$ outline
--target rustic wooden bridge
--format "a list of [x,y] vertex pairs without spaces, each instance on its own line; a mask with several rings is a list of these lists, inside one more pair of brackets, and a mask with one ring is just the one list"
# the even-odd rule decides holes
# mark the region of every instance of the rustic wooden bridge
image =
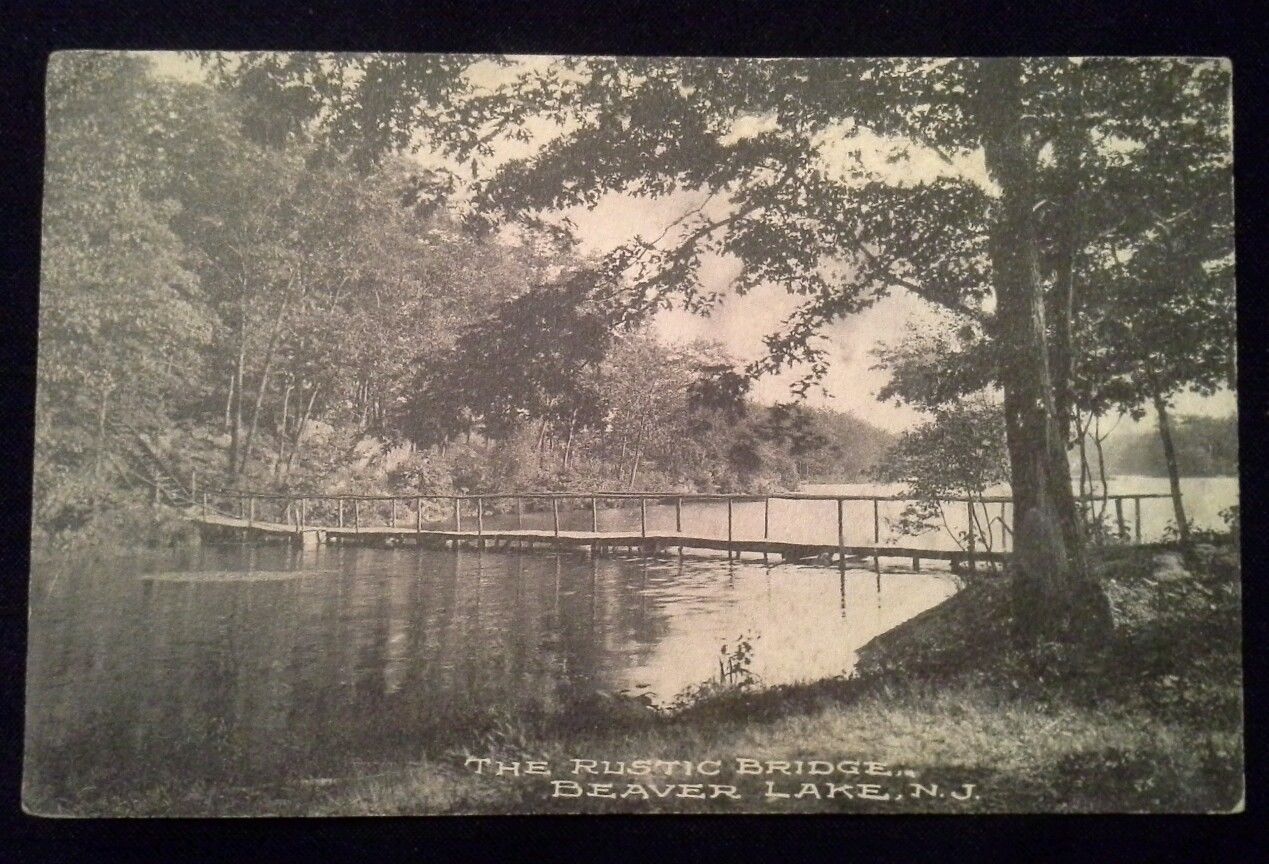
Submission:
[[[186,513],[211,538],[272,539],[308,545],[327,543],[381,545],[408,544],[437,547],[582,549],[598,555],[619,551],[655,555],[674,549],[725,551],[729,559],[746,554],[779,555],[783,561],[835,563],[842,567],[870,561],[879,570],[881,559],[903,559],[918,571],[922,560],[947,561],[956,570],[1004,562],[1008,556],[1009,534],[1005,516],[1012,499],[998,496],[947,499],[944,504],[964,507],[968,529],[963,546],[954,550],[882,544],[881,503],[914,501],[905,496],[775,493],[764,495],[640,492],[535,492],[470,495],[394,496],[339,495],[335,496],[284,495],[220,489],[197,491],[192,488]],[[771,536],[771,502],[775,500],[835,502],[837,542],[808,542]],[[703,504],[726,505],[726,536],[684,530],[684,505]],[[1094,499],[1114,503],[1119,537],[1129,536],[1123,502],[1133,503],[1133,538],[1141,545],[1141,500],[1169,496],[1157,494],[1127,494]],[[735,530],[734,508],[736,504],[762,504],[762,537],[739,537]],[[846,543],[846,508],[865,509],[872,522],[872,544],[862,545]],[[639,510],[639,527],[600,530],[601,505]],[[674,504],[674,529],[649,528],[647,503]],[[572,505],[570,514],[589,511],[589,525],[583,530],[561,528],[561,503]],[[550,512],[550,527],[525,527],[526,503],[534,514]],[[991,548],[990,531],[981,529],[982,517],[1001,526],[1000,549]],[[487,516],[512,525],[486,525]],[[998,517],[985,514],[998,507]]]

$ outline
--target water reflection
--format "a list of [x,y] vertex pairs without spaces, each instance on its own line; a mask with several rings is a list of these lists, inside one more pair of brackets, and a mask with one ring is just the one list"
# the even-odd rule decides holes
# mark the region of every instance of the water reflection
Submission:
[[561,711],[599,691],[647,691],[663,702],[716,673],[720,646],[744,634],[754,638],[753,672],[769,684],[847,672],[864,641],[947,597],[954,588],[946,575],[889,573],[676,556],[657,558],[319,547],[307,550],[232,545],[177,554],[167,561],[119,561],[109,566],[39,565],[33,577],[27,737],[32,789],[50,794],[91,783],[143,784],[149,771],[246,783],[288,772],[310,774],[339,770],[351,761],[408,761],[431,749],[463,745],[468,732],[505,716]]

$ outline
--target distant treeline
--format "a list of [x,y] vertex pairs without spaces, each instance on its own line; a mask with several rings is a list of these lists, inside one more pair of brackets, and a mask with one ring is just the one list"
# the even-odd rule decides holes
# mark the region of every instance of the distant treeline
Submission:
[[795,459],[800,480],[810,483],[841,483],[862,482],[872,480],[874,471],[896,442],[896,435],[873,425],[851,413],[821,408],[806,410],[811,425],[822,439],[822,444],[798,455]]
[[[1172,434],[1180,475],[1185,476],[1225,476],[1238,474],[1238,450],[1237,417],[1233,414],[1223,417],[1184,415],[1174,425]],[[1167,467],[1159,434],[1153,429],[1144,429],[1106,442],[1105,451],[1108,470],[1111,474],[1155,476],[1167,476]]]

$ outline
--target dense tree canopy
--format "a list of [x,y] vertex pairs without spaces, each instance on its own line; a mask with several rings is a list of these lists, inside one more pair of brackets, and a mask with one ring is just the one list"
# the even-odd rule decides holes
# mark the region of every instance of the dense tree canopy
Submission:
[[[368,160],[338,144],[337,126],[318,129],[302,104],[330,94],[319,86],[289,86],[285,75],[317,67],[257,54],[235,62],[231,88],[155,78],[146,59],[108,53],[60,54],[51,70],[38,427],[37,528],[50,536],[118,515],[129,499],[172,499],[196,469],[203,485],[352,490],[551,487],[565,484],[718,488],[797,484],[798,472],[786,453],[790,441],[758,424],[766,409],[753,409],[750,424],[711,426],[691,394],[736,365],[713,345],[666,345],[631,318],[612,274],[578,256],[566,227],[530,218],[492,232],[464,217],[447,174],[396,154]],[[840,448],[854,432],[878,434],[865,424],[830,438]],[[393,454],[402,446],[415,450],[404,465]]]

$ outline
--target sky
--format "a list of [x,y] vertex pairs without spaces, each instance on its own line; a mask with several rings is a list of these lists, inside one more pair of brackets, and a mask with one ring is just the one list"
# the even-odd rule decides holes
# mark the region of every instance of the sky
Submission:
[[[901,431],[920,421],[921,415],[908,407],[877,401],[876,394],[889,378],[884,370],[875,369],[874,349],[899,340],[908,326],[938,322],[938,313],[923,301],[899,288],[894,293],[862,312],[837,322],[826,329],[829,371],[823,382],[827,395],[812,389],[808,402],[851,412],[887,430]],[[781,321],[794,308],[795,300],[780,287],[764,286],[743,297],[729,290],[729,282],[737,270],[737,262],[716,256],[702,261],[701,276],[705,289],[723,292],[723,301],[706,317],[677,310],[659,313],[653,325],[664,339],[689,341],[702,338],[720,342],[741,362],[756,359],[764,352],[763,336],[779,330]],[[573,208],[562,214],[574,222],[582,253],[600,255],[637,234],[652,239],[699,198],[682,193],[653,200],[609,193],[593,209]],[[951,172],[991,189],[980,154],[958,158],[949,165],[933,153],[914,147],[907,161],[893,162],[885,158],[897,142],[865,133],[846,133],[822,146],[822,161],[826,168],[845,167],[849,150],[860,150],[864,167],[897,182],[911,183]],[[1236,396],[1226,390],[1208,398],[1184,392],[1174,400],[1177,414],[1226,415],[1236,410]],[[759,380],[752,395],[760,402],[768,403],[792,399],[788,386],[802,375],[795,371]],[[189,80],[200,78],[196,63],[171,52],[151,53],[158,74]],[[534,145],[511,143],[494,152],[493,163],[527,154]],[[475,73],[482,83],[493,84],[509,72],[487,63]],[[771,121],[765,117],[747,118],[732,131],[736,135],[752,134]],[[1118,437],[1153,423],[1152,416],[1138,422],[1125,417],[1113,433]],[[557,133],[543,123],[532,129],[542,141]],[[550,58],[523,58],[524,63],[544,63]],[[432,157],[425,154],[417,158],[426,164]]]

